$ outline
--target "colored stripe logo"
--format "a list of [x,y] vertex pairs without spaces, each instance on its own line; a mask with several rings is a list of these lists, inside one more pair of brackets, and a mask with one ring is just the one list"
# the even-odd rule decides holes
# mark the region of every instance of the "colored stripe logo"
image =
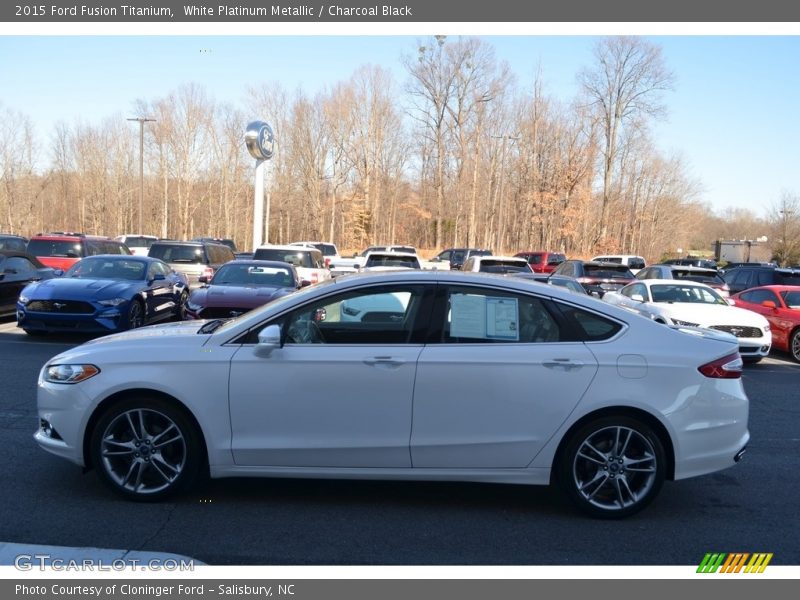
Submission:
[[763,573],[773,556],[773,553],[706,553],[703,559],[697,569],[696,573]]

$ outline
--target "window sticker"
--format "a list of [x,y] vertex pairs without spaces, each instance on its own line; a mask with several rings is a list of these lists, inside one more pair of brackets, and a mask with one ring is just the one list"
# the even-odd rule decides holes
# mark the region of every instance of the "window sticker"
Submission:
[[486,337],[490,339],[498,339],[515,341],[519,341],[519,317],[518,302],[516,298],[490,297],[486,299],[486,318],[487,332]]
[[510,341],[519,341],[519,313],[518,302],[517,298],[497,297],[487,297],[479,295],[459,294],[453,294],[450,299],[451,311],[450,337],[459,338],[495,339]]

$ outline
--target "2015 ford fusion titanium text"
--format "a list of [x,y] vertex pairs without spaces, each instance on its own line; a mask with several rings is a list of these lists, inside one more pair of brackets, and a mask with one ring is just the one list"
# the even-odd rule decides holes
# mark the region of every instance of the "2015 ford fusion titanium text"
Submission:
[[42,368],[38,385],[39,428],[34,437],[43,448],[82,466],[93,467],[113,490],[133,500],[157,500],[188,486],[205,470],[213,477],[253,476],[398,479],[543,484],[557,483],[577,506],[595,517],[622,517],[641,510],[657,495],[665,479],[677,480],[729,468],[740,458],[748,441],[748,401],[741,383],[741,362],[735,337],[710,331],[671,328],[602,302],[539,283],[492,275],[410,271],[349,276],[306,288],[235,319],[174,323],[103,337],[56,356]]

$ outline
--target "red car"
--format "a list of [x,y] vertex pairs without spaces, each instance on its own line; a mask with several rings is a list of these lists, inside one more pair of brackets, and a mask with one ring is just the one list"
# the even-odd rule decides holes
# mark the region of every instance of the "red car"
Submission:
[[33,236],[28,243],[27,252],[37,258],[43,264],[54,269],[68,270],[82,258],[100,254],[108,254],[131,255],[132,253],[125,244],[105,237],[70,233],[49,233]]
[[752,288],[732,296],[736,306],[756,312],[762,315],[769,321],[772,333],[772,343],[773,347],[790,353],[795,360],[800,362],[800,286],[771,285]]
[[561,253],[542,251],[527,251],[525,252],[519,252],[513,256],[518,257],[525,258],[534,273],[552,273],[560,264],[566,260],[565,254]]

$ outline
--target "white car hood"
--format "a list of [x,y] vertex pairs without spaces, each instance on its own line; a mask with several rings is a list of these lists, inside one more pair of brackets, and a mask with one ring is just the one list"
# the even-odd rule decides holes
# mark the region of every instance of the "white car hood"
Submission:
[[155,342],[157,338],[162,338],[168,336],[172,338],[183,337],[196,338],[198,345],[201,345],[207,341],[208,336],[202,335],[198,335],[197,332],[207,321],[203,320],[195,320],[193,321],[185,321],[149,326],[114,334],[105,336],[86,342],[84,346],[110,343],[129,342],[146,339],[150,342]]
[[648,303],[648,310],[652,313],[683,321],[695,323],[702,327],[708,327],[718,325],[741,325],[762,328],[768,325],[767,320],[762,316],[754,312],[728,305],[697,304],[689,303]]

